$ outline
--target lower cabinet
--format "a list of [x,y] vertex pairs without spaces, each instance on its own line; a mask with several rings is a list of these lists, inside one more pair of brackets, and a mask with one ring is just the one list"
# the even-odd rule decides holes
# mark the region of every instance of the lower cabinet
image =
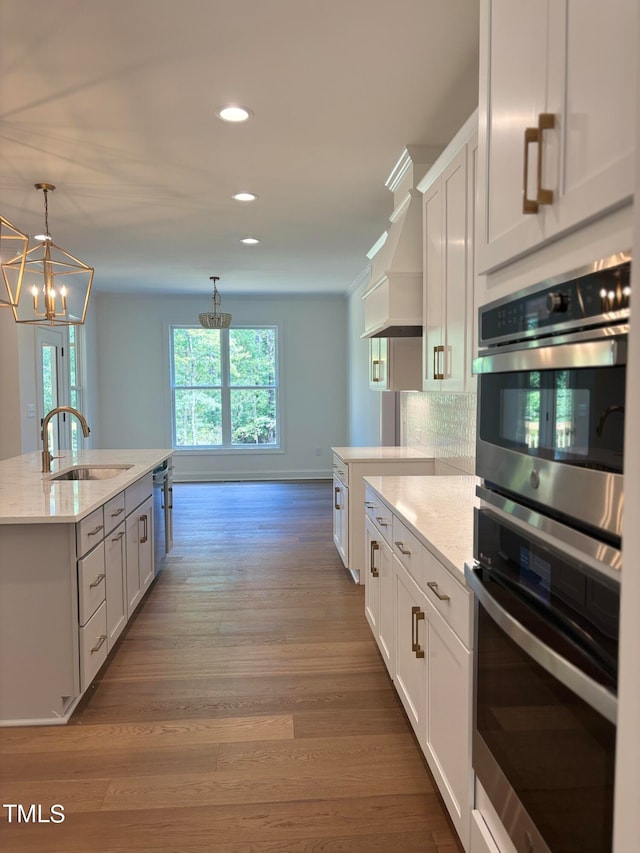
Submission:
[[144,593],[153,579],[153,502],[151,496],[126,518],[126,564],[127,586],[127,614],[129,618],[141,600]]
[[471,762],[472,671],[471,592],[444,567],[394,513],[394,509],[383,504],[386,512],[379,510],[380,517],[387,522],[390,513],[393,535],[389,545],[369,514],[364,522],[368,556],[365,596],[365,613],[381,653],[463,846],[468,851],[470,843],[473,778]]
[[108,652],[112,649],[125,626],[128,619],[126,577],[126,524],[122,522],[105,539],[106,604],[107,610],[107,636]]
[[349,527],[348,523],[349,505],[349,492],[348,487],[338,475],[334,472],[333,481],[333,534],[334,542],[344,564],[348,567],[349,563]]
[[373,523],[367,518],[365,522],[365,543],[366,547],[365,562],[366,579],[365,594],[365,614],[371,628],[388,671],[393,676],[394,658],[394,624],[392,554],[390,547]]
[[394,683],[421,747],[425,750],[427,661],[426,652],[426,614],[428,603],[424,595],[394,554],[393,558],[396,625],[395,635],[396,661]]
[[80,685],[82,691],[86,690],[106,659],[108,651],[107,642],[107,631],[106,602],[103,602],[86,624],[79,627],[80,667]]

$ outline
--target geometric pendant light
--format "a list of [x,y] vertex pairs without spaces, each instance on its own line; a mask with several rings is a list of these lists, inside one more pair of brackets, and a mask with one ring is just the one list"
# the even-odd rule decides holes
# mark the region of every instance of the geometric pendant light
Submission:
[[[39,242],[26,253],[22,286],[16,304],[12,305],[15,322],[37,325],[64,326],[84,324],[86,316],[94,273],[94,269],[59,247],[53,241],[49,231],[48,216],[48,193],[56,190],[54,185],[46,183],[36,183],[35,188],[43,192],[45,213],[45,232],[33,238]],[[2,263],[3,275],[16,267],[14,262]]]
[[[2,266],[2,272],[6,293],[0,290],[0,307],[12,307],[17,305],[22,284],[26,257],[28,246],[28,237],[20,231],[4,217],[0,216],[0,262]],[[5,262],[12,267],[5,270]]]

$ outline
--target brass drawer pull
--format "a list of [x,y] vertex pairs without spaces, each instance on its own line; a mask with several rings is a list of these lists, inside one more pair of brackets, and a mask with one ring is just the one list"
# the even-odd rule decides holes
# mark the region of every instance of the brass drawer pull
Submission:
[[380,368],[381,360],[372,360],[372,382],[381,382],[380,373]]
[[342,506],[338,504],[338,496],[340,493],[340,487],[334,487],[334,510],[338,510],[342,509]]
[[97,534],[103,529],[103,525],[98,525],[94,530],[90,531],[87,532],[87,536],[93,536]]
[[116,537],[112,538],[111,542],[117,542],[121,540],[125,535],[124,531],[121,531]]
[[444,594],[440,594],[438,591],[438,586],[437,582],[427,582],[427,585],[433,592],[440,601],[449,601],[451,596]]
[[105,578],[105,573],[100,573],[90,585],[89,588],[92,589],[98,586]]
[[100,635],[98,639],[98,643],[91,650],[91,654],[98,652],[107,639],[107,635]]
[[120,508],[119,507],[116,511],[111,513],[111,517],[116,517],[123,513],[124,511],[124,507]]
[[377,505],[371,502],[367,501],[365,503],[365,507],[369,509],[372,509],[376,507]]
[[444,353],[445,349],[444,345],[438,345],[433,348],[434,352],[433,359],[433,371],[435,380],[444,380],[445,376],[443,372],[440,371],[440,367],[439,362],[440,362],[439,355],[440,353]]
[[419,606],[413,606],[411,611],[412,615],[412,650],[415,654],[416,658],[420,659],[425,657],[425,652],[420,645],[419,640],[419,629],[418,622],[425,620],[425,613],[421,610]]
[[395,541],[394,543],[396,547],[397,547],[401,554],[406,555],[411,555],[412,552],[404,547],[404,543],[401,541]]
[[[542,181],[542,151],[543,131],[555,128],[555,115],[551,113],[541,113],[538,117],[538,127],[525,128],[524,141],[524,164],[523,187],[523,214],[537,214],[540,205],[549,205],[553,203],[554,194],[552,190],[543,189],[541,185]],[[527,194],[529,163],[529,144],[538,144],[537,180],[536,199],[529,199]]]
[[388,527],[388,522],[383,519],[385,518],[377,516],[376,515],[376,520],[380,526],[384,527]]
[[370,572],[373,577],[379,577],[379,572],[375,565],[375,552],[379,550],[379,543],[375,540],[371,540],[370,547]]

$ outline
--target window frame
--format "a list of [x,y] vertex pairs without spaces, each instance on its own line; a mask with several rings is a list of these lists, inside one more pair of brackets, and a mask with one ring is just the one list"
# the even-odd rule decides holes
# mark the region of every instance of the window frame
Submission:
[[[176,452],[187,455],[211,454],[215,455],[232,454],[283,453],[281,414],[282,409],[281,371],[280,366],[281,330],[279,323],[239,323],[230,328],[220,329],[220,351],[221,385],[209,385],[189,386],[175,385],[174,337],[176,330],[187,329],[203,330],[201,326],[191,323],[175,323],[168,326],[169,350],[169,375],[171,434],[172,447]],[[275,383],[270,385],[230,385],[230,359],[229,332],[235,329],[273,330],[275,334]],[[194,445],[178,445],[176,432],[176,389],[191,389],[191,386],[200,390],[219,390],[221,402],[221,422],[222,444]],[[244,389],[251,390],[269,389],[275,391],[276,442],[272,444],[231,444],[231,391]]]

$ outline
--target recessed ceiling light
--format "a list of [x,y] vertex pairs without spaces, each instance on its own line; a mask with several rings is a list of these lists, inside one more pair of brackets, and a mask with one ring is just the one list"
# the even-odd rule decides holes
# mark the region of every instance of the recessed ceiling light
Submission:
[[255,194],[250,192],[238,192],[232,196],[233,199],[242,202],[247,202],[254,201],[259,197]]
[[256,244],[260,242],[260,240],[254,237],[246,237],[241,239],[241,241],[245,244],[251,245]]
[[252,111],[247,108],[237,105],[229,105],[222,107],[217,111],[217,115],[224,121],[237,123],[238,122],[244,122],[254,115]]

